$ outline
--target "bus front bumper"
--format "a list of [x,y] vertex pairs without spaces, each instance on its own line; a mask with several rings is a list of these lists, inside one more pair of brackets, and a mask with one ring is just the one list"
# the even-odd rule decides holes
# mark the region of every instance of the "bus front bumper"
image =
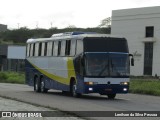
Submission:
[[115,84],[98,84],[96,85],[85,85],[84,89],[84,93],[86,94],[91,93],[98,93],[102,95],[109,94],[123,93],[122,94],[128,93],[129,89],[129,85],[125,85]]

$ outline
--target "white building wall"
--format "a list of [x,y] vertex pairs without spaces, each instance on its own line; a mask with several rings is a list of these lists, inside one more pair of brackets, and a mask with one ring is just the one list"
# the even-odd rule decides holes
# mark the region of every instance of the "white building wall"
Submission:
[[[153,42],[153,66],[152,73],[153,77],[156,73],[159,77],[160,75],[160,7],[148,7],[144,8],[127,9],[123,10],[116,10],[112,11],[112,23],[111,34],[116,35],[124,36],[128,41],[130,53],[134,54],[135,62],[135,66],[131,67],[131,75],[137,75],[135,76],[143,75],[144,63],[144,43],[147,42]],[[145,30],[147,26],[154,26],[154,37],[152,38],[146,38],[145,35]]]

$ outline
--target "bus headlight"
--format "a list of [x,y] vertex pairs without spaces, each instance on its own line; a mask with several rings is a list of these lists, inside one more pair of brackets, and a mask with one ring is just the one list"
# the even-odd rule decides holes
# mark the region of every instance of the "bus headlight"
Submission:
[[123,91],[127,91],[127,88],[123,88]]
[[93,88],[89,88],[89,91],[93,91]]
[[99,84],[97,82],[85,82],[86,85],[92,85]]
[[129,82],[122,82],[119,84],[124,85],[129,85]]

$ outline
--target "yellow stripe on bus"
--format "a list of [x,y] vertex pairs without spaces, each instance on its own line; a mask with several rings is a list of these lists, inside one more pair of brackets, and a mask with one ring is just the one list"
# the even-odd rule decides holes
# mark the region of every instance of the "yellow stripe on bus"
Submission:
[[72,58],[68,58],[67,62],[68,74],[68,78],[66,78],[52,74],[42,69],[41,69],[33,64],[31,62],[30,65],[31,63],[34,67],[36,69],[41,73],[51,79],[63,84],[70,85],[70,78],[73,77],[76,79],[75,75],[76,77],[73,63],[73,59]]

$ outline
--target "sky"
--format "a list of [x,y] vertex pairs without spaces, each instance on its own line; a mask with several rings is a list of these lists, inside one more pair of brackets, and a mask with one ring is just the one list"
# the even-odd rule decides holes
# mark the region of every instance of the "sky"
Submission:
[[39,27],[37,28],[44,28],[48,29],[52,27],[63,28],[67,27],[71,25],[82,28],[93,27],[97,27],[100,23],[100,21],[108,17],[111,17],[112,11],[113,10],[123,9],[134,8],[143,7],[160,6],[160,0],[0,0],[0,24],[3,24],[8,25],[8,29],[17,29],[21,27],[26,27],[32,29]]

